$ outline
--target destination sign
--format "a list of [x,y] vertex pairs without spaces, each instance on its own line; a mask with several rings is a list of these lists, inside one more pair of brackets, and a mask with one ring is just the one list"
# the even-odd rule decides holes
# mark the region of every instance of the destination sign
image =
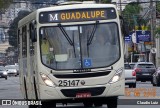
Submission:
[[116,17],[116,12],[114,8],[103,8],[99,9],[84,9],[70,10],[54,11],[45,12],[41,12],[39,15],[39,22],[42,23],[52,23],[56,22],[54,23],[67,22],[72,22],[87,21],[100,20],[115,19]]

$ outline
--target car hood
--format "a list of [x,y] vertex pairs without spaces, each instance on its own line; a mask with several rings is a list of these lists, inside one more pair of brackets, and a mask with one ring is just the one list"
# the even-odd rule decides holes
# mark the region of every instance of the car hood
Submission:
[[4,71],[0,71],[0,73],[2,73],[6,72],[5,69]]
[[14,72],[17,72],[17,70],[15,69],[7,69],[9,73],[10,71]]

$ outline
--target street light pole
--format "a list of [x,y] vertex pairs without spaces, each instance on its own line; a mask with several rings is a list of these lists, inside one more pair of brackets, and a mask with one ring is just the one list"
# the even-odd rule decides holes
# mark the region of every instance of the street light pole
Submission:
[[[151,9],[150,13],[151,21],[150,19],[151,29],[151,42],[153,42],[154,42],[154,37],[153,24],[154,23],[153,20],[153,14],[154,16],[153,11],[153,4],[152,0],[150,0],[150,9]],[[154,43],[152,45],[152,47],[154,47]]]
[[[153,11],[154,13],[153,8],[153,0],[150,0],[150,7],[151,11],[150,12],[150,16],[151,20],[150,20],[151,34],[151,39],[152,45],[151,49],[155,47],[154,33],[154,16],[153,18],[154,14]],[[154,63],[156,66],[155,55],[155,54],[150,51],[150,61]]]
[[121,0],[119,1],[120,3],[120,15],[122,15],[122,1]]

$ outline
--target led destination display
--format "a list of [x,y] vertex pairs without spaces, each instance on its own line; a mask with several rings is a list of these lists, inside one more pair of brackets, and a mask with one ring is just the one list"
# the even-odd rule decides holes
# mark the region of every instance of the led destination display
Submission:
[[85,9],[71,10],[53,11],[45,12],[41,12],[39,16],[39,22],[42,23],[52,23],[56,22],[54,23],[61,22],[72,22],[85,21],[100,20],[115,19],[116,17],[116,13],[114,9],[110,8],[103,8],[101,9]]

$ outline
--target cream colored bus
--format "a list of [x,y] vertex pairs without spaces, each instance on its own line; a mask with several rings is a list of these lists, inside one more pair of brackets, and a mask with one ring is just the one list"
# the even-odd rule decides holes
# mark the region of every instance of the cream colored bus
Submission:
[[83,103],[85,107],[103,106],[102,105],[107,103],[108,108],[117,108],[117,104],[118,96],[124,95],[125,82],[124,75],[124,60],[122,39],[122,35],[119,16],[115,6],[111,4],[99,4],[91,3],[80,2],[73,4],[63,4],[56,6],[38,9],[18,22],[18,37],[19,51],[20,83],[21,90],[23,95],[25,99],[30,100],[41,100],[42,104],[41,106],[29,106],[29,108],[52,108],[56,107],[57,102],[62,104],[79,102]]

